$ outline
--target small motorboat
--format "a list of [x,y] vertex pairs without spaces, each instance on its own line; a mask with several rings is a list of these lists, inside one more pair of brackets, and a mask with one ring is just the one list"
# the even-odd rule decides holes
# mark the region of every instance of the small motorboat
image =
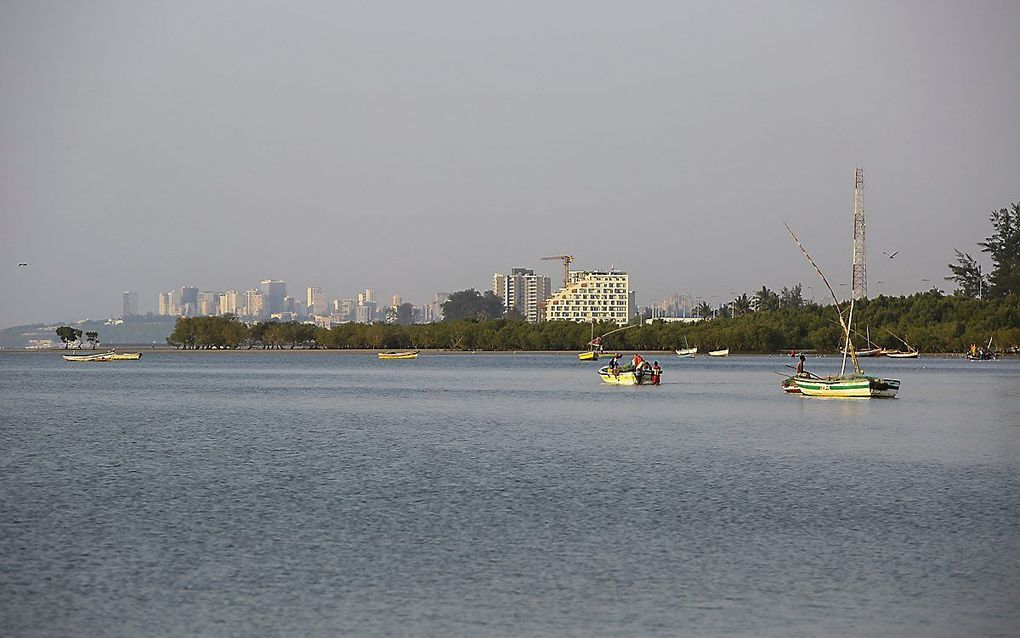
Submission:
[[416,359],[420,351],[418,349],[413,351],[390,351],[377,353],[380,360],[405,360]]
[[709,356],[716,357],[727,357],[729,354],[729,349],[728,348],[724,349],[709,351]]
[[619,367],[615,373],[610,369],[610,366],[604,366],[598,370],[599,377],[606,383],[612,385],[651,385],[652,381],[652,366],[647,362],[642,362],[636,369],[630,365]]

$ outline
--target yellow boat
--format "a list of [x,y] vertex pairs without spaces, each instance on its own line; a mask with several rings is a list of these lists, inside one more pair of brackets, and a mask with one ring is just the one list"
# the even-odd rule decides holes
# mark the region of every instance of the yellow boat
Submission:
[[651,385],[652,370],[651,366],[647,362],[643,362],[638,369],[639,375],[632,366],[625,366],[618,368],[616,375],[611,371],[609,366],[604,366],[597,371],[603,382],[612,385]]
[[73,355],[63,355],[63,359],[67,361],[90,362],[101,362],[125,360],[137,360],[141,358],[142,354],[137,352],[135,353],[117,353],[113,351],[102,353]]
[[398,352],[394,351],[377,353],[380,360],[403,360],[416,359],[420,351],[418,349],[413,351],[406,351]]
[[598,352],[594,351],[590,351],[586,352],[583,352],[578,355],[579,360],[584,361],[591,361],[598,360],[599,356]]

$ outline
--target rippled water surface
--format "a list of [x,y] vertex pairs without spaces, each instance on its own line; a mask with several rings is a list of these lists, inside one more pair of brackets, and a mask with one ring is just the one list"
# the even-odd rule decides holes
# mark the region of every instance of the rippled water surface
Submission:
[[[665,369],[662,387],[619,388],[601,385],[591,365],[563,355],[424,355],[417,361],[379,361],[372,356],[323,352],[147,353],[140,362],[69,364],[53,353],[0,353],[0,628],[12,636],[285,635],[548,636],[672,636],[1006,636],[1020,633],[1020,360],[979,363],[940,359],[866,362],[869,371],[899,377],[903,384],[898,400],[822,400],[783,396],[778,386],[787,358],[661,359]],[[834,359],[811,359],[808,368],[830,374],[838,364]]]

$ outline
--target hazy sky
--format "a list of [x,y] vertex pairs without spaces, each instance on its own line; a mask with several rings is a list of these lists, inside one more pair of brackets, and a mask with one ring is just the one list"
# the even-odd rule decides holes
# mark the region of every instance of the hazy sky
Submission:
[[490,286],[492,272],[532,266],[558,279],[561,265],[538,257],[571,253],[578,268],[616,267],[629,271],[640,303],[683,290],[719,303],[739,292],[803,282],[820,299],[820,285],[781,224],[788,220],[835,283],[849,280],[853,167],[865,168],[870,292],[907,293],[942,282],[955,247],[976,253],[974,243],[989,234],[988,212],[1020,199],[1020,2],[553,2],[137,2],[0,2],[0,325],[120,314],[120,291],[139,290],[141,311],[155,311],[157,291],[191,284],[208,291],[251,287],[264,278],[286,279],[295,297],[309,284],[345,298],[366,287],[421,303],[437,291]]

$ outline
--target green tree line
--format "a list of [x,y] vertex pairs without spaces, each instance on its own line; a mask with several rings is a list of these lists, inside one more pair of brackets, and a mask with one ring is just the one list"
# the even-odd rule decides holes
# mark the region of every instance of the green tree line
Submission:
[[[593,330],[588,323],[548,322],[533,324],[511,319],[480,320],[471,318],[417,325],[343,323],[330,329],[294,322],[270,322],[248,325],[231,316],[180,318],[167,342],[180,348],[233,348],[426,349],[512,351],[586,350]],[[1016,293],[993,299],[975,299],[960,295],[946,295],[935,289],[905,297],[881,296],[856,303],[855,324],[860,332],[869,331],[873,344],[892,349],[904,347],[897,336],[924,352],[964,352],[971,343],[984,343],[991,337],[998,348],[1020,345],[1020,297]],[[676,349],[686,341],[703,349],[729,348],[734,352],[779,352],[791,350],[839,351],[842,335],[834,307],[807,302],[794,303],[731,314],[693,324],[669,323],[659,320],[617,333],[606,339],[606,350],[647,351]],[[613,323],[594,325],[595,336],[616,328]],[[864,336],[858,333],[854,344],[864,346]],[[763,293],[759,298],[772,299]]]

